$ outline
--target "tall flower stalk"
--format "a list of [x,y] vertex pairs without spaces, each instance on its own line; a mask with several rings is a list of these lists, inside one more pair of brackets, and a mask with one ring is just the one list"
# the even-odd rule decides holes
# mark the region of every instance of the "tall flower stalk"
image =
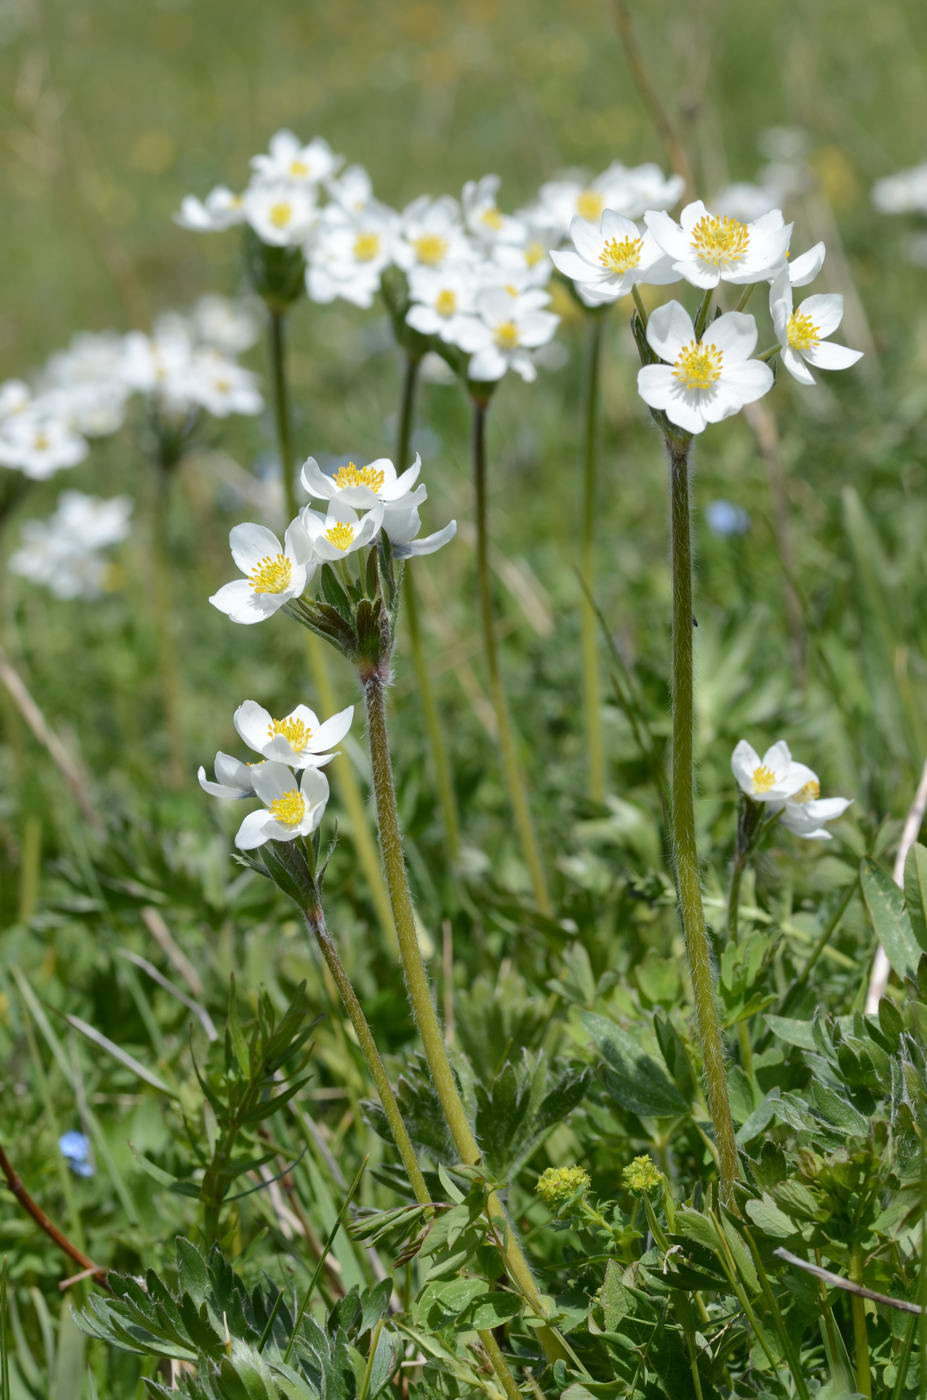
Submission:
[[524,773],[511,720],[497,644],[490,563],[487,485],[486,428],[489,397],[471,391],[472,407],[472,455],[475,503],[478,583],[483,644],[504,777],[522,851],[528,869],[536,905],[545,916],[552,917],[554,910],[548,888],[543,859],[534,826]]
[[180,667],[178,655],[170,553],[170,505],[173,480],[180,458],[157,451],[153,463],[150,523],[150,563],[152,586],[152,599],[158,658],[158,673],[168,748],[167,777],[171,788],[178,789],[187,781],[187,769]]
[[582,524],[580,547],[580,571],[583,587],[580,608],[584,706],[588,771],[588,794],[593,801],[602,803],[606,789],[606,773],[598,647],[599,631],[595,608],[595,524],[599,508],[598,487],[598,442],[599,386],[604,311],[590,308],[586,314],[588,339],[583,379],[583,416],[584,430]]

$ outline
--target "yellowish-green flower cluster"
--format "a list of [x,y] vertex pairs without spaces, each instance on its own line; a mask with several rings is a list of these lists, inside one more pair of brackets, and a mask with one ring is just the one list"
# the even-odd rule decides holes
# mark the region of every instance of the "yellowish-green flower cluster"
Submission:
[[590,1186],[591,1180],[585,1169],[579,1166],[547,1168],[539,1179],[535,1188],[537,1193],[548,1207],[555,1210],[561,1207],[579,1193],[584,1193]]
[[622,1175],[623,1183],[628,1189],[636,1194],[644,1195],[661,1188],[664,1180],[663,1174],[648,1155],[644,1154],[633,1159],[623,1170]]

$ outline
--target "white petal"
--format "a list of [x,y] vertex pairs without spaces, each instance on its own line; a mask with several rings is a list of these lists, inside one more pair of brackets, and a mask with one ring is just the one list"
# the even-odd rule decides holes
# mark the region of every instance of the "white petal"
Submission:
[[276,762],[268,762],[255,768],[253,781],[256,794],[267,806],[294,789],[296,785],[294,776],[287,766]]
[[843,317],[844,307],[844,297],[836,292],[828,294],[816,294],[806,298],[801,304],[799,310],[810,317],[816,327],[820,337],[830,336],[838,327]]
[[314,458],[309,457],[303,465],[300,476],[301,484],[309,495],[317,499],[327,500],[331,499],[337,489],[331,477],[322,470]]
[[264,526],[253,523],[242,523],[231,530],[229,538],[231,552],[236,565],[243,575],[250,575],[262,558],[282,553],[280,543],[276,535]]
[[491,382],[503,378],[507,367],[507,361],[498,348],[493,345],[486,345],[475,353],[470,361],[468,368],[468,378],[477,382]]
[[796,380],[804,385],[814,385],[816,381],[804,361],[801,355],[790,347],[786,346],[782,349],[780,357],[781,363]]
[[721,384],[727,390],[733,393],[738,402],[738,407],[754,402],[770,391],[774,384],[774,376],[770,366],[759,360],[750,360],[725,369]]
[[607,239],[624,240],[637,240],[640,236],[640,230],[631,220],[611,209],[606,209],[601,216],[601,232]]
[[221,751],[216,754],[214,767],[217,779],[223,784],[250,792],[253,791],[253,775],[251,767],[232,756]]
[[676,382],[671,366],[664,364],[643,366],[638,373],[637,385],[640,396],[649,407],[665,410],[672,398],[676,388]]
[[[762,765],[772,771],[776,778],[777,782],[788,773],[792,762],[790,749],[786,741],[780,740],[769,747],[763,756]],[[802,784],[796,784],[796,788]]]
[[644,214],[645,224],[656,241],[666,254],[676,260],[686,259],[689,253],[689,239],[684,230],[664,211],[649,211]]
[[750,744],[742,739],[736,746],[732,754],[731,765],[733,776],[743,790],[749,795],[752,791],[752,776],[756,769],[761,765],[759,756]]
[[557,269],[565,276],[573,280],[586,281],[598,271],[604,271],[604,268],[596,269],[590,261],[585,260],[573,251],[568,250],[561,252],[551,251],[550,257]]
[[325,775],[317,768],[310,768],[305,770],[300,779],[300,791],[307,803],[311,805],[324,804],[328,801],[330,793],[329,783]]
[[864,353],[832,342],[821,342],[820,344],[803,352],[808,362],[820,369],[835,370],[846,369],[857,363]]
[[210,603],[237,623],[250,625],[264,620],[278,610],[286,601],[286,597],[280,595],[258,594],[247,579],[238,579],[224,585],[208,599]]
[[273,724],[272,717],[268,711],[252,700],[247,700],[238,707],[233,717],[233,724],[238,734],[249,747],[262,755],[273,735]]
[[265,843],[270,837],[270,832],[267,827],[277,826],[266,810],[261,809],[250,813],[246,816],[240,826],[235,838],[235,845],[242,850],[251,850]]
[[321,753],[331,748],[342,740],[350,729],[353,717],[354,707],[350,706],[331,717],[313,730],[312,736],[306,749],[312,753]]
[[647,329],[647,340],[654,351],[670,364],[674,363],[683,347],[695,338],[694,326],[690,316],[683,306],[677,301],[673,300],[654,310],[649,317]]
[[787,343],[787,324],[793,309],[793,299],[792,290],[787,271],[783,271],[771,282],[769,297],[769,309],[777,337],[783,346]]
[[826,250],[823,242],[819,242],[807,251],[789,262],[789,278],[792,286],[803,286],[813,281],[820,271],[826,257]]
[[604,241],[602,233],[596,225],[576,215],[571,221],[570,228],[570,236],[578,253],[582,259],[591,264],[598,264]]
[[691,395],[680,394],[671,400],[665,411],[669,420],[689,433],[696,434],[701,433],[707,424],[703,409],[702,395]]
[[[284,551],[289,558],[301,565],[306,565],[310,562],[313,552],[312,542],[304,526],[301,517],[297,516],[288,526],[285,534],[284,545]],[[297,591],[301,592],[305,581],[299,584]]]
[[739,363],[748,359],[755,348],[758,334],[755,318],[750,314],[733,311],[721,315],[709,324],[702,337],[703,343],[715,345],[724,355],[725,371],[729,362]]
[[444,528],[425,537],[413,541],[396,549],[397,557],[405,557],[409,556],[420,557],[434,553],[453,538],[457,532],[457,520],[452,520]]

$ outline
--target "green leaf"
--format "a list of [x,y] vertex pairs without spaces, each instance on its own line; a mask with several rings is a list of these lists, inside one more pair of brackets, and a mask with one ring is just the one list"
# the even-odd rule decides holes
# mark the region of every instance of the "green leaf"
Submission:
[[927,848],[916,842],[909,852],[905,865],[904,886],[906,905],[914,936],[919,946],[923,951],[927,951]]
[[582,1019],[606,1065],[605,1076],[606,1086],[622,1107],[640,1116],[674,1116],[686,1114],[690,1107],[661,1066],[643,1050],[631,1034],[619,1028],[614,1022],[593,1013],[584,1013]]
[[764,1193],[761,1198],[748,1201],[745,1208],[747,1214],[765,1236],[780,1240],[796,1235],[796,1227],[793,1221],[779,1208],[768,1194]]
[[140,1079],[162,1093],[171,1097],[176,1097],[175,1093],[159,1077],[149,1070],[131,1055],[100,1032],[77,1016],[68,1013],[65,1018],[72,1027],[97,1046],[105,1051]]
[[901,979],[915,973],[921,954],[921,950],[915,937],[902,893],[888,874],[871,859],[866,859],[861,866],[861,887],[866,909],[878,939],[883,946],[892,968]]

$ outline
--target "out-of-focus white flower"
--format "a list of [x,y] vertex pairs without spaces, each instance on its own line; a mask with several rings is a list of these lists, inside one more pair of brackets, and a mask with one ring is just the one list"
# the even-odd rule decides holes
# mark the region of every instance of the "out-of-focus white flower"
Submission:
[[435,198],[426,195],[418,197],[401,212],[398,225],[399,238],[395,248],[395,262],[404,269],[421,268],[437,269],[466,258],[470,251],[463,228],[459,202],[449,195]]
[[490,262],[482,279],[487,283],[491,269],[499,269],[494,274],[494,280],[519,292],[544,287],[550,279],[552,268],[549,256],[552,246],[559,241],[559,235],[534,221],[529,214],[517,215],[522,232],[517,241],[498,243],[492,248]]
[[734,182],[721,190],[712,200],[712,206],[717,214],[728,216],[740,221],[749,223],[781,205],[781,191],[764,185],[745,182]]
[[55,514],[51,519],[63,540],[71,539],[81,548],[97,551],[119,544],[129,536],[133,505],[130,498],[125,496],[103,499],[72,490],[63,492],[58,499]]
[[313,711],[304,705],[299,705],[282,719],[274,719],[268,711],[250,699],[237,708],[233,720],[235,728],[242,740],[266,760],[285,764],[293,768],[321,767],[329,763],[337,754],[332,749],[348,734],[353,718],[353,705],[321,722]]
[[478,382],[498,381],[510,368],[528,382],[537,377],[532,352],[550,341],[559,323],[559,317],[541,308],[549,301],[545,293],[533,291],[513,296],[503,289],[490,288],[479,293],[476,299],[477,315],[470,319],[460,335],[458,345],[472,356],[468,370],[468,378]]
[[607,209],[596,224],[577,217],[572,220],[570,231],[575,251],[551,252],[551,258],[557,269],[573,281],[582,300],[589,306],[606,304],[628,294],[634,286],[644,283],[664,285],[678,281],[681,276],[649,230],[641,231],[635,223]]
[[195,340],[199,343],[229,355],[238,355],[255,345],[260,336],[260,321],[253,303],[243,300],[233,300],[220,294],[210,293],[199,298],[192,308],[190,319]]
[[181,414],[189,410],[193,402],[190,392],[190,369],[193,353],[193,345],[184,325],[178,317],[168,322],[164,317],[152,336],[135,330],[126,335],[123,375],[125,381],[133,390],[155,397],[167,412]]
[[487,175],[475,181],[469,181],[464,185],[461,198],[463,221],[466,229],[480,244],[488,247],[498,242],[518,242],[523,234],[517,219],[499,212],[497,196],[501,178],[495,175]]
[[315,186],[307,183],[296,184],[289,181],[277,179],[252,183],[245,192],[243,203],[245,219],[260,240],[270,246],[289,247],[299,245],[305,241],[318,217]]
[[282,548],[277,537],[265,527],[254,523],[245,523],[234,527],[230,533],[230,546],[234,562],[245,577],[222,586],[208,601],[238,624],[253,624],[262,621],[302,594],[315,569],[311,543],[299,519],[290,522]]
[[224,186],[217,186],[202,200],[192,195],[183,196],[179,213],[175,217],[175,222],[190,231],[203,232],[223,231],[242,222],[244,218],[244,199]]
[[331,199],[338,205],[350,213],[360,213],[373,199],[373,185],[369,174],[365,168],[359,164],[354,164],[345,169],[336,176],[327,180],[325,184]]
[[215,417],[224,417],[233,414],[257,414],[263,409],[263,401],[258,387],[258,377],[218,351],[204,348],[195,352],[190,361],[190,379],[188,389],[191,400]]
[[819,294],[808,297],[794,310],[792,286],[787,273],[783,272],[771,287],[769,300],[771,317],[781,348],[781,360],[788,372],[802,384],[813,385],[816,380],[806,365],[835,370],[849,368],[862,357],[862,353],[824,339],[837,329],[843,317],[844,302],[841,294]]
[[74,431],[67,420],[49,411],[40,398],[31,401],[28,407],[3,419],[0,425],[0,465],[16,468],[32,479],[45,480],[60,470],[73,467],[85,457],[87,450],[86,440]]
[[393,261],[398,233],[398,216],[394,211],[376,201],[372,201],[359,212],[353,213],[331,205],[316,229],[307,249],[307,288],[310,298],[323,304],[342,297],[361,308],[369,308],[378,292],[383,269]]
[[716,288],[722,280],[739,284],[768,280],[784,266],[792,229],[792,224],[784,224],[781,211],[774,210],[747,224],[729,216],[710,214],[702,201],[696,201],[684,207],[678,224],[663,211],[647,211],[644,216],[647,225],[658,243],[671,259],[675,268],[685,280],[704,289]]
[[101,551],[122,541],[128,534],[132,503],[126,496],[103,501],[72,490],[62,494],[52,515],[44,521],[28,520],[22,527],[23,546],[11,556],[9,567],[12,572],[47,587],[55,596],[65,599],[97,597],[103,592],[109,564]]
[[808,785],[817,784],[817,778],[813,770],[793,760],[787,743],[781,740],[770,747],[761,758],[747,741],[741,740],[734,749],[731,762],[733,775],[744,794],[756,802],[767,804],[785,803]]
[[222,799],[243,799],[254,795],[252,774],[259,765],[246,764],[231,756],[220,751],[215,755],[214,768],[216,781],[207,780],[205,768],[200,765],[197,775],[200,786],[210,795]]
[[254,156],[251,161],[252,168],[261,181],[283,181],[297,183],[318,184],[330,178],[342,162],[342,158],[334,155],[327,141],[318,137],[305,145],[292,131],[280,130],[271,138],[268,153]]
[[29,387],[24,381],[14,379],[0,383],[0,425],[6,419],[23,411],[29,405],[32,396]]
[[775,382],[768,364],[749,358],[756,346],[757,326],[753,316],[732,311],[716,318],[697,341],[691,316],[679,302],[672,301],[654,310],[647,324],[647,341],[666,364],[642,366],[638,374],[638,392],[650,407],[664,411],[671,422],[691,433],[700,433],[710,423],[722,421],[767,392]]
[[872,187],[872,198],[874,206],[884,214],[927,213],[927,162],[917,166],[880,179]]
[[439,270],[423,267],[413,268],[409,275],[409,290],[410,306],[406,316],[406,323],[423,335],[436,337],[448,344],[459,344],[461,330],[466,328],[467,318],[475,314],[475,300],[478,286],[473,268],[467,265],[450,265]]
[[378,533],[384,518],[384,506],[379,502],[360,518],[352,507],[337,500],[331,500],[325,516],[307,506],[301,511],[299,519],[310,541],[316,561],[332,563],[371,543]]
[[443,529],[423,538],[417,538],[421,527],[419,510],[413,506],[386,511],[384,515],[383,530],[389,537],[395,557],[402,559],[427,555],[435,552],[455,537],[457,530],[457,520],[452,520]]
[[124,420],[129,388],[124,379],[125,339],[120,333],[108,331],[100,333],[82,333],[75,336],[67,348],[52,355],[36,378],[42,402],[52,417],[59,418],[84,437],[106,437],[118,431]]
[[360,468],[352,461],[338,467],[332,475],[323,472],[315,458],[309,457],[303,465],[300,479],[305,490],[313,498],[346,505],[356,510],[369,510],[381,503],[387,510],[413,507],[425,500],[426,494],[424,486],[415,487],[421,468],[421,459],[417,453],[414,463],[400,474],[389,459],[378,459]]
[[255,766],[252,776],[255,795],[264,803],[264,809],[247,814],[235,838],[235,845],[242,850],[252,850],[271,840],[288,841],[311,834],[320,824],[329,796],[329,784],[324,774],[316,766],[303,769],[298,782],[289,768],[279,763],[269,762]]
[[668,209],[680,199],[684,186],[679,176],[666,177],[657,165],[647,164],[629,169],[619,162],[613,162],[606,170],[591,178],[569,174],[541,186],[538,202],[545,218],[562,239],[567,234],[574,218],[578,217],[596,225],[607,209],[631,219],[640,218],[645,210]]

